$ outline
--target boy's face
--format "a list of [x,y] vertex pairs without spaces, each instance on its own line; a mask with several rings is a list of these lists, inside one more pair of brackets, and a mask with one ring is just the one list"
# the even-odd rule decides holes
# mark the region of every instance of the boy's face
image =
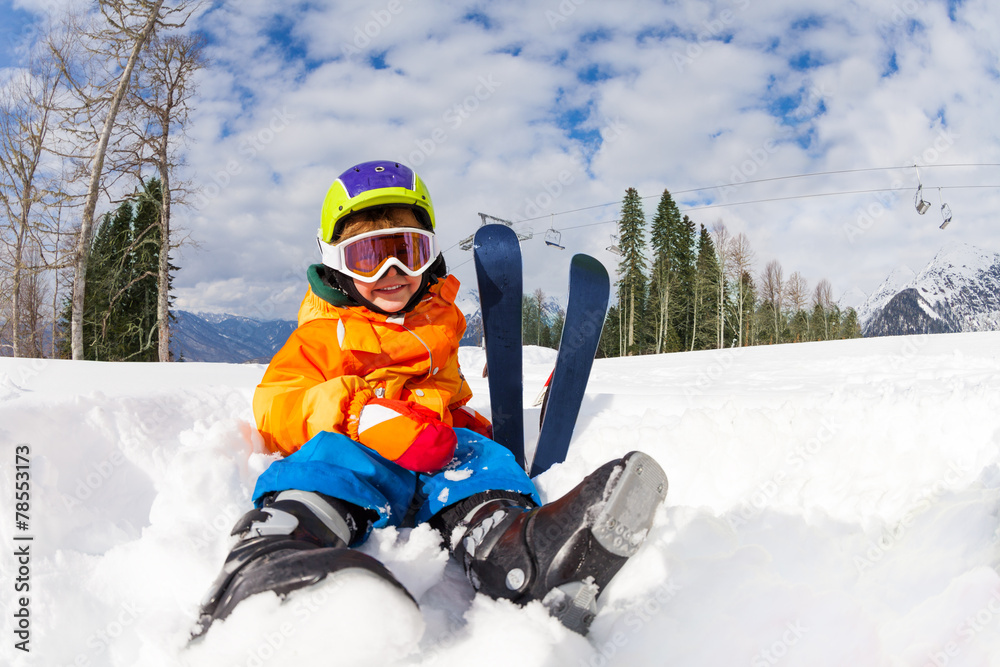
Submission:
[[[354,286],[362,297],[386,313],[396,313],[403,309],[420,287],[423,276],[410,276],[398,270],[396,266],[391,266],[385,275],[373,283],[366,283],[353,279]],[[403,227],[422,228],[415,215],[410,209],[391,209],[389,214],[392,219],[392,227]],[[350,223],[345,227],[342,238],[346,239],[358,232],[353,231]]]

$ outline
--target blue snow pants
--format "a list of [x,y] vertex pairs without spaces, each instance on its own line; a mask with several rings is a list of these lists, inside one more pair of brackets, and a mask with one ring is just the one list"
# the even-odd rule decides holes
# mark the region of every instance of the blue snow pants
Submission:
[[[445,469],[434,474],[415,473],[399,466],[340,433],[325,432],[318,434],[291,455],[273,462],[258,478],[253,496],[255,505],[260,508],[265,494],[293,489],[318,492],[376,512],[379,517],[372,527],[399,526],[416,507],[414,523],[425,522],[447,506],[484,491],[502,490],[530,496],[536,503],[541,503],[532,481],[504,446],[468,429],[456,428],[457,446],[454,458]],[[359,535],[355,545],[363,541],[368,535]]]

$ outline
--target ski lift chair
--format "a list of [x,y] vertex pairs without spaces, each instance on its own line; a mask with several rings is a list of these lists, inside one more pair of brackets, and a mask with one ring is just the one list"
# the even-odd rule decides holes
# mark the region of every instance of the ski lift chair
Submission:
[[922,184],[919,184],[916,192],[914,201],[917,212],[922,215],[926,213],[929,209],[931,205],[930,203],[922,198]]
[[545,244],[560,249],[566,249],[561,243],[561,233],[551,227],[545,234]]
[[616,255],[622,255],[619,243],[619,237],[616,235],[611,235],[612,244],[606,248],[606,250]]
[[952,219],[952,212],[949,205],[946,203],[942,203],[941,208],[942,215],[943,221],[939,228],[943,230],[948,226]]

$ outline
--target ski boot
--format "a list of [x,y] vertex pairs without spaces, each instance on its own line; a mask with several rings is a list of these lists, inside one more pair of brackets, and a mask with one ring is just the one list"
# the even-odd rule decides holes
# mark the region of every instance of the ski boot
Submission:
[[635,451],[598,469],[562,498],[539,508],[525,496],[497,491],[478,494],[446,508],[434,521],[448,539],[454,556],[462,563],[475,589],[494,598],[506,598],[520,604],[539,599],[566,627],[585,635],[596,613],[596,598],[625,563],[639,549],[652,525],[654,513],[667,494],[667,479],[661,467],[649,455]]
[[197,625],[192,635],[192,641],[205,634],[213,621],[227,618],[239,602],[257,593],[272,591],[283,597],[292,591],[318,583],[330,575],[347,570],[364,570],[395,585],[411,600],[414,600],[383,564],[366,554],[347,548],[358,532],[357,515],[360,519],[366,515],[366,511],[337,499],[313,492],[287,490],[268,498],[261,509],[251,510],[238,521],[232,532],[239,540],[228,556],[221,571],[201,605]]

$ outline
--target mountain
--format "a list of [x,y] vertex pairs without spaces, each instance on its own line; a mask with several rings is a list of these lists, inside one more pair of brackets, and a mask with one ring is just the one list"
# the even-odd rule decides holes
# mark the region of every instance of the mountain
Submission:
[[480,346],[483,338],[483,332],[482,315],[478,291],[474,289],[461,289],[456,300],[456,304],[463,313],[466,319],[466,331],[460,342],[460,346]]
[[[171,350],[175,359],[196,362],[252,363],[268,363],[296,327],[296,322],[292,320],[260,320],[235,315],[223,314],[192,313],[187,311],[174,311],[175,322],[172,328]],[[475,289],[461,290],[456,303],[466,317],[467,328],[459,345],[477,347],[481,345],[483,334],[482,315],[478,293]],[[555,298],[547,298],[542,307],[548,321],[553,322],[562,305]]]
[[268,363],[273,355],[285,342],[298,323],[287,320],[268,320],[264,321],[238,316],[174,311],[175,321],[172,329],[171,350],[175,359],[194,362],[255,363]]
[[895,270],[868,299],[859,311],[859,319],[864,337],[929,333],[946,333],[1000,330],[1000,253],[988,252],[967,244],[956,242],[943,247],[924,268],[915,274],[905,267]]

